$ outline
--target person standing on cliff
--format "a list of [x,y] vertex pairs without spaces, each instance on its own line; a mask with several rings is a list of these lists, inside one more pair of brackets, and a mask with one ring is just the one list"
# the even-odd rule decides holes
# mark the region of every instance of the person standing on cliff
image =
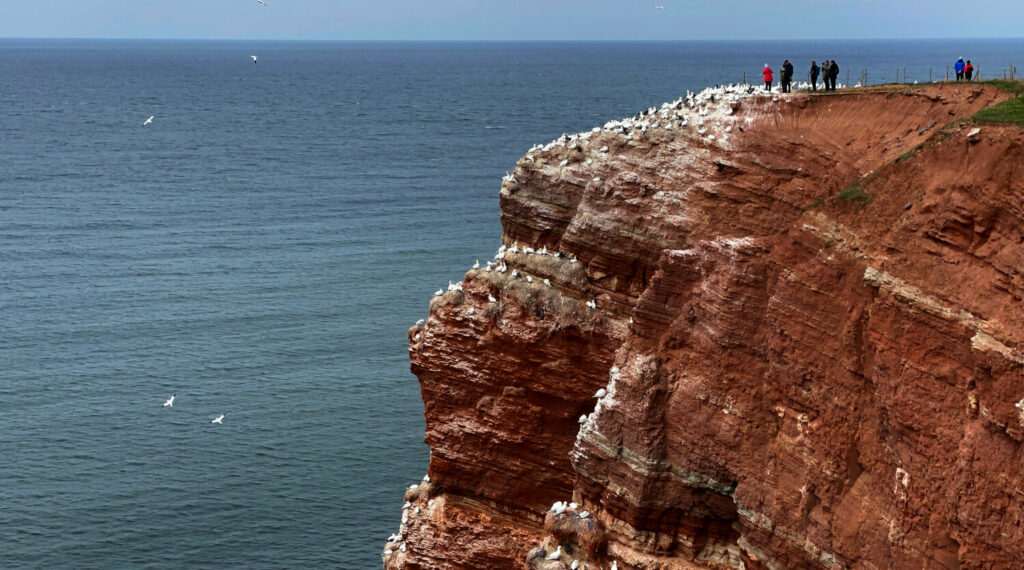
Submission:
[[781,84],[783,93],[791,93],[791,86],[794,70],[792,63],[787,58],[782,65],[782,71]]
[[769,92],[771,91],[773,79],[773,72],[769,65],[766,63],[762,72],[765,84],[765,90]]
[[961,81],[964,77],[965,67],[966,67],[962,57],[957,60],[954,66],[956,81]]
[[829,72],[831,88],[832,92],[836,90],[837,83],[837,77],[838,79],[840,69],[838,65],[834,60],[830,60]]
[[830,64],[829,60],[824,60],[821,66],[821,73],[823,85],[823,90],[829,91],[830,69]]
[[965,79],[968,81],[971,81],[973,76],[974,70],[974,66],[972,65],[970,60],[967,60],[964,72]]
[[816,63],[816,61],[812,60],[810,71],[810,78],[813,91],[816,91],[816,85],[817,81],[820,71],[820,67]]

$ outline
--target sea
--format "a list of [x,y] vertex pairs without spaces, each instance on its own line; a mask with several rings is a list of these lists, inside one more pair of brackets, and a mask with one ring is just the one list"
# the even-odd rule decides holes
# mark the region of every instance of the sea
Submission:
[[427,314],[430,297],[499,247],[499,181],[531,145],[591,128],[710,85],[757,80],[764,63],[796,62],[798,81],[812,60],[834,59],[857,80],[867,68],[870,82],[939,79],[959,56],[971,59],[987,78],[1024,62],[1024,40],[832,41],[561,43],[146,41],[0,39],[0,568],[378,568],[385,539],[399,528],[404,489],[424,476],[428,462],[418,381],[409,372],[406,329]]

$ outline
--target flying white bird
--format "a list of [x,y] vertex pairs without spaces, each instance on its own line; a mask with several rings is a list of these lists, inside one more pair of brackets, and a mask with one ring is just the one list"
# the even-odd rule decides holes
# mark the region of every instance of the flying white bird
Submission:
[[216,424],[222,424],[225,414],[221,414],[221,415],[211,421],[211,423]]
[[258,59],[259,58],[255,55],[251,55],[251,58],[254,64],[257,63]]
[[172,394],[172,395],[168,400],[163,403],[163,407],[172,407],[175,399],[176,395]]
[[268,6],[267,2],[264,0],[256,0],[258,3],[264,6]]
[[150,116],[143,124],[143,126],[146,126],[153,122],[155,116]]
[[664,6],[660,5],[656,5],[655,8],[655,10],[664,10],[665,8]]

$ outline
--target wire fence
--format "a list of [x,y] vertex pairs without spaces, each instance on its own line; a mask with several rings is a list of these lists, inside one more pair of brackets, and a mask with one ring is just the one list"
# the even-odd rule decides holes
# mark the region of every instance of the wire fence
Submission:
[[[841,71],[839,80],[845,79],[844,86],[863,87],[872,85],[929,83],[944,81],[953,81],[957,80],[953,66],[949,65],[942,68],[928,67],[899,67],[873,71],[866,68],[853,69],[847,68]],[[979,81],[997,79],[1015,81],[1018,76],[1018,69],[1013,64],[1003,68],[992,68],[984,69],[979,65],[973,68],[973,77],[962,81]],[[753,77],[752,81],[748,82],[748,75],[743,73],[743,84],[750,84],[759,85],[760,73]],[[805,78],[807,83],[811,83],[811,73],[808,69]],[[823,79],[819,76],[816,81],[819,85],[823,83]],[[773,70],[777,76],[781,74],[781,70]]]

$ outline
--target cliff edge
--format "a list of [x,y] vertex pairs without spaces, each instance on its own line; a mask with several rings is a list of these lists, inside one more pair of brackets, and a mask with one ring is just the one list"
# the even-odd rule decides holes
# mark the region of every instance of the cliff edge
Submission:
[[968,117],[1011,96],[993,86],[960,84],[781,96],[732,88],[713,89],[532,149],[501,184],[502,247],[493,259],[432,300],[426,323],[409,329],[411,366],[421,385],[431,457],[425,481],[407,491],[401,529],[384,547],[386,569],[971,568],[1015,568],[1024,550],[1024,373],[1024,129],[1010,124],[976,124]]

